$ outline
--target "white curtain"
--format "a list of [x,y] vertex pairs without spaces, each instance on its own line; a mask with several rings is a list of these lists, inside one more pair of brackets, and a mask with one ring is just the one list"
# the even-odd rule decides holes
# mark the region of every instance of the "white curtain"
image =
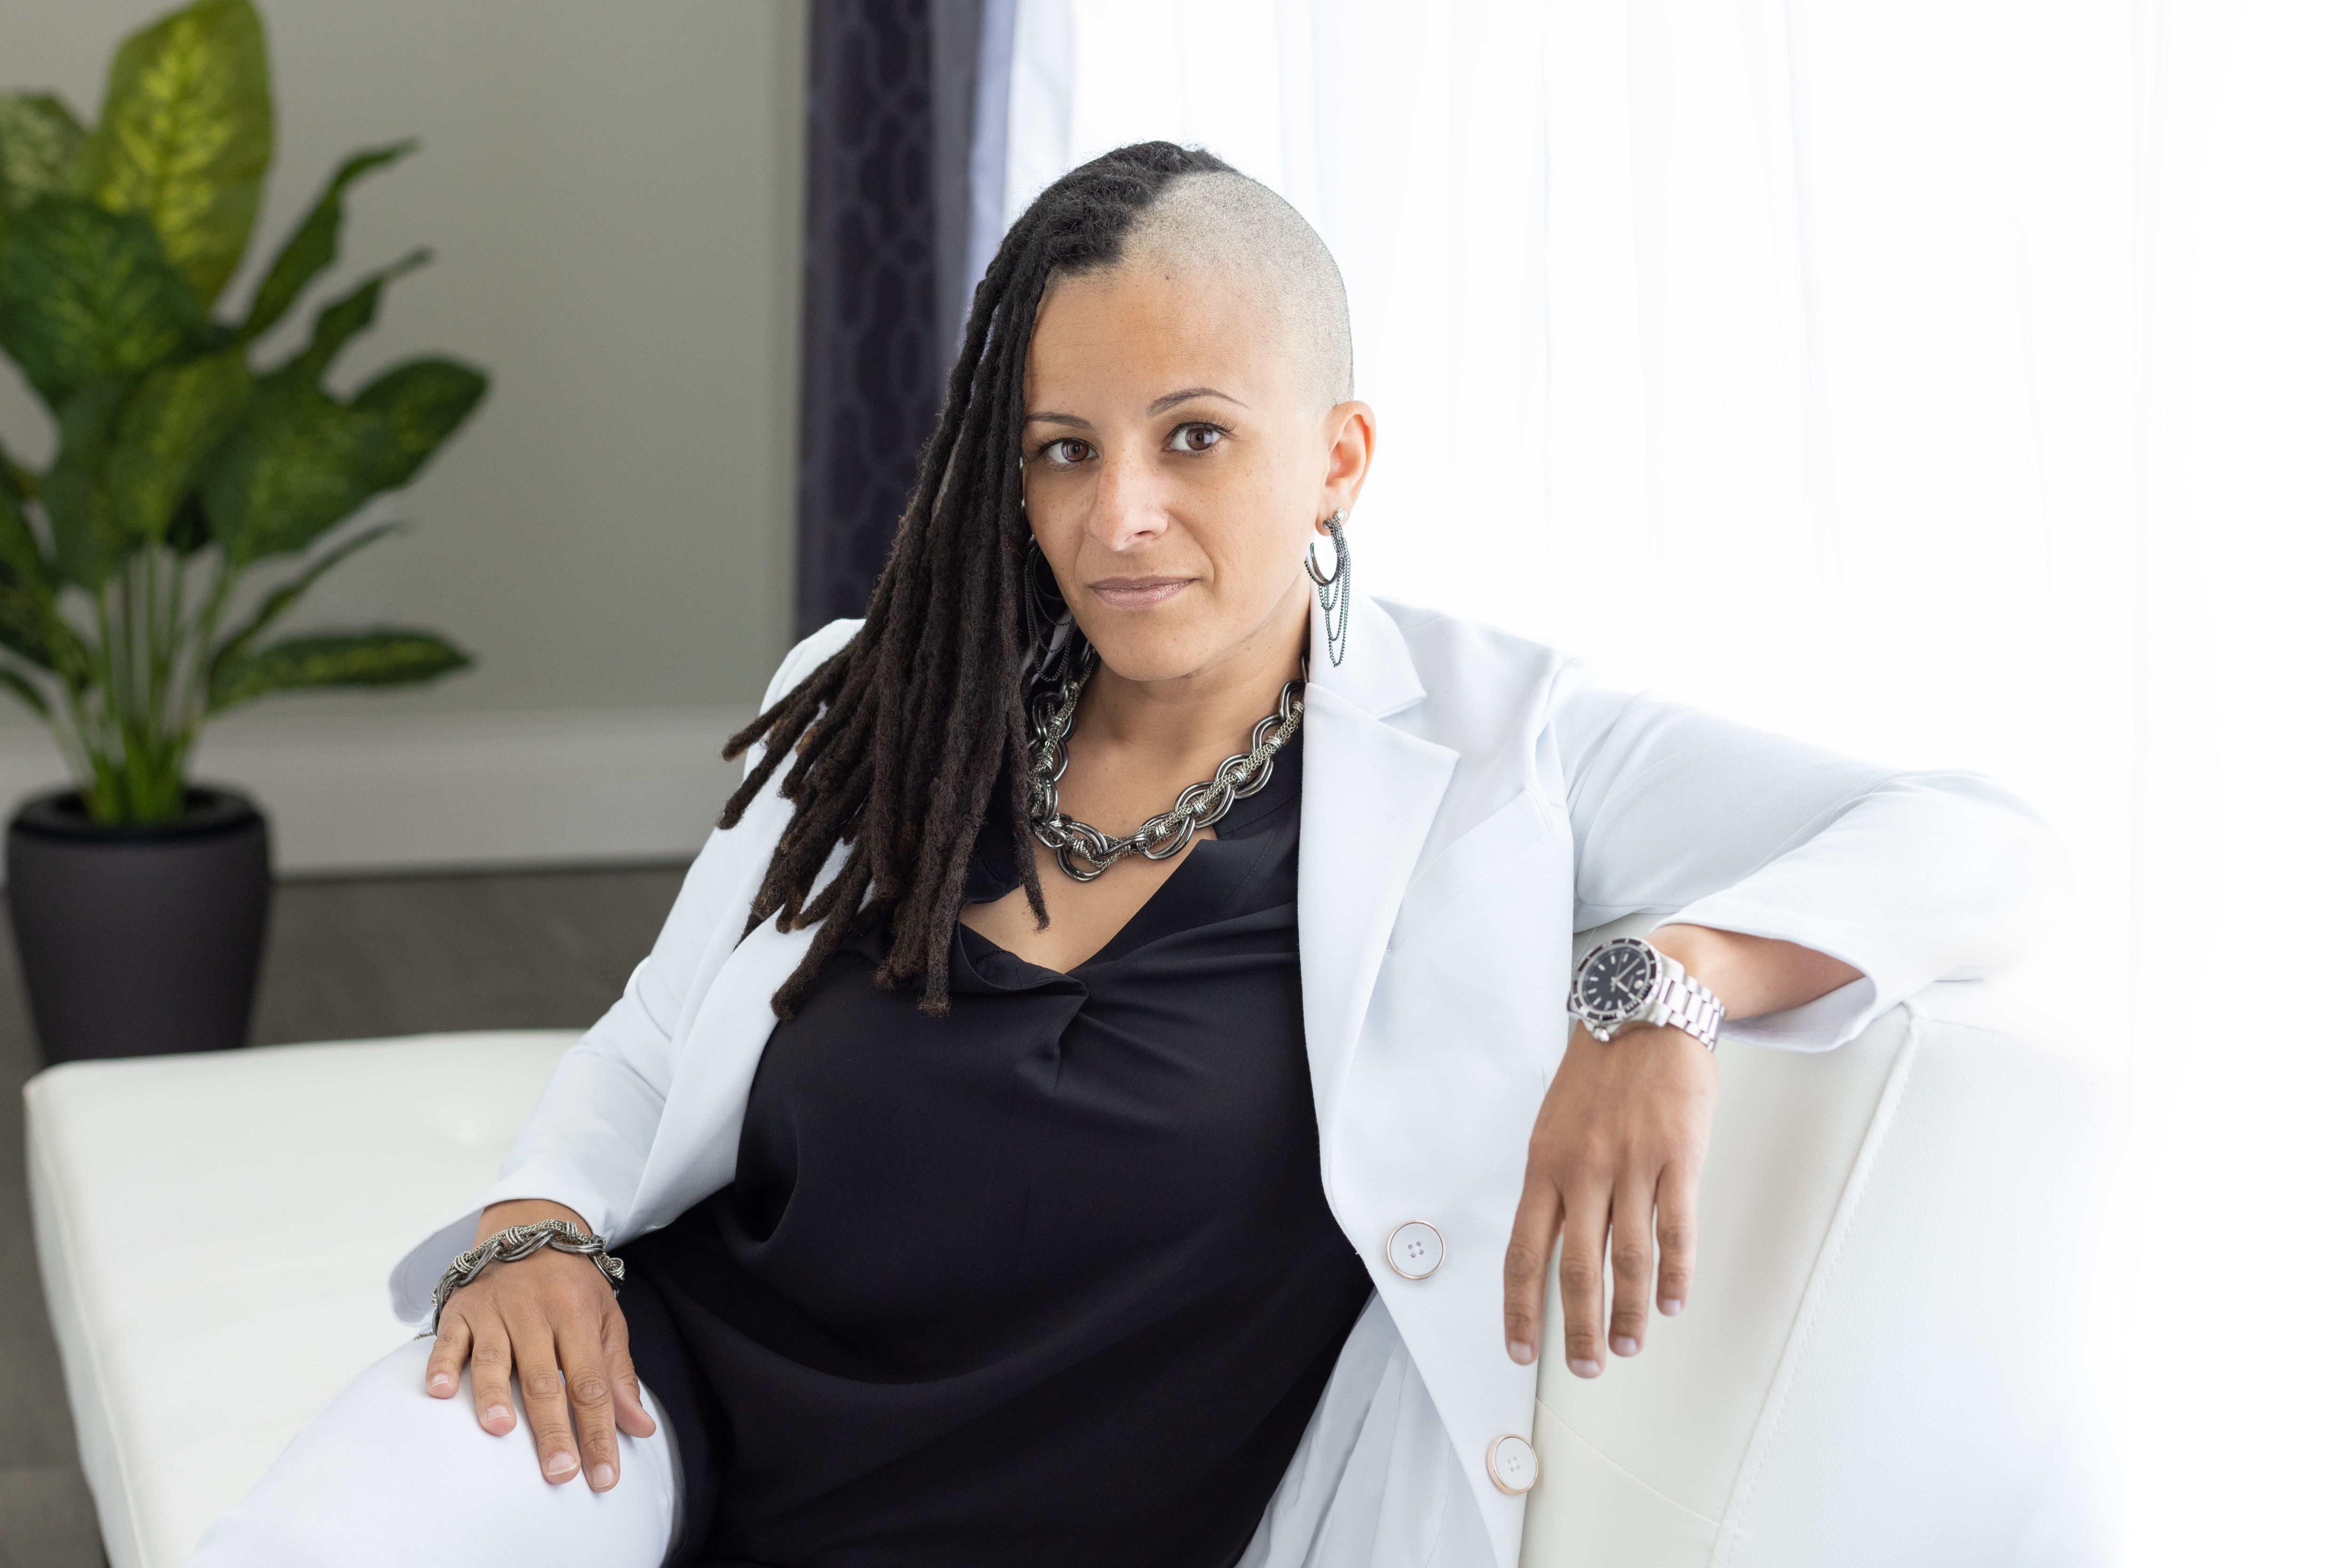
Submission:
[[2352,1381],[2345,1300],[2352,1076],[2346,986],[2347,572],[2352,515],[2352,5],[2198,0],[1207,0],[1179,8],[1110,0],[1021,0],[1014,36],[1004,215],[1072,164],[1151,136],[1202,144],[1286,195],[1328,241],[1350,286],[1361,395],[1379,414],[1381,448],[1350,534],[1366,589],[1489,619],[1586,656],[1608,677],[1894,763],[1986,768],[2027,793],[2065,828],[2076,864],[2072,920],[2051,945],[2070,1005],[2061,1037],[2114,1068],[2131,1111],[2110,1302],[2116,1552],[2131,1565],[2305,1560],[2337,1536]]

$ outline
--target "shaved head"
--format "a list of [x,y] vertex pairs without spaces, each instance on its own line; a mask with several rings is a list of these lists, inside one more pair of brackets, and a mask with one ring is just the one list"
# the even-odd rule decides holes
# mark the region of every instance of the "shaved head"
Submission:
[[1138,215],[1109,271],[1144,266],[1186,275],[1217,277],[1255,294],[1260,307],[1287,336],[1302,386],[1326,407],[1353,397],[1352,342],[1345,286],[1335,260],[1314,228],[1283,197],[1254,179],[1232,171],[1182,174],[1167,184],[1155,201]]

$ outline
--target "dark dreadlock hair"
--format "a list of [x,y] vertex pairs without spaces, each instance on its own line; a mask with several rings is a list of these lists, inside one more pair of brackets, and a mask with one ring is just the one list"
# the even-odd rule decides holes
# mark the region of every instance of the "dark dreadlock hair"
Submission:
[[[1043,192],[1008,232],[977,290],[939,421],[924,447],[919,478],[861,628],[846,645],[724,745],[729,761],[764,742],[764,754],[726,804],[718,826],[731,829],[787,756],[794,758],[778,790],[796,807],[773,852],[742,934],[772,917],[780,931],[818,927],[804,957],[771,999],[777,1016],[790,1018],[847,936],[890,920],[893,939],[875,983],[896,989],[923,979],[922,1011],[946,1012],[948,958],[971,853],[1001,776],[1024,777],[1031,757],[1023,695],[1022,602],[1029,530],[1023,509],[1020,468],[1025,361],[1037,310],[1053,276],[1115,266],[1135,221],[1181,175],[1233,172],[1211,153],[1155,141],[1118,149],[1071,171]],[[1034,916],[1046,920],[1033,846],[1024,833],[1015,836],[1017,868]],[[812,896],[813,884],[838,842],[851,846],[840,873]]]

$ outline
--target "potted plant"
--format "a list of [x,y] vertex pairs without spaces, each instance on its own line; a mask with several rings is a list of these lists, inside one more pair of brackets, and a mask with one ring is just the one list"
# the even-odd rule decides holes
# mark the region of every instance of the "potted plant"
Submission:
[[341,528],[369,498],[406,485],[484,396],[485,375],[447,359],[412,359],[341,397],[323,381],[341,349],[372,323],[385,285],[425,258],[421,251],[376,272],[317,310],[302,346],[264,366],[254,347],[336,257],[343,201],[352,184],[405,155],[407,143],[348,157],[262,273],[236,320],[215,320],[215,306],[246,253],[273,152],[273,110],[262,22],[247,0],[201,0],[135,34],[115,54],[101,116],[87,129],[51,94],[0,95],[0,347],[56,419],[55,458],[38,474],[0,450],[0,684],[47,723],[76,787],[25,802],[8,826],[6,893],[34,1018],[48,1059],[236,1047],[246,1037],[267,914],[269,874],[266,821],[236,790],[188,783],[185,770],[203,723],[272,690],[427,681],[470,661],[439,635],[399,626],[271,637],[268,634],[321,574],[398,525]]

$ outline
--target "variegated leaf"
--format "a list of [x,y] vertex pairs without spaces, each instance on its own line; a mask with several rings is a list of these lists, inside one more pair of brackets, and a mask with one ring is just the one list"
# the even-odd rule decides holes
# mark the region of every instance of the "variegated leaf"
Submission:
[[352,400],[354,408],[383,415],[391,424],[391,464],[375,477],[381,489],[395,489],[407,484],[441,444],[465,421],[488,391],[488,378],[478,371],[446,359],[412,360],[387,371],[363,387]]
[[280,248],[255,294],[246,320],[238,331],[239,339],[249,342],[265,332],[283,316],[308,284],[336,259],[339,246],[343,191],[356,180],[410,153],[416,144],[412,141],[355,153],[345,160],[304,219]]
[[114,58],[100,121],[79,151],[75,186],[112,212],[143,214],[152,222],[168,259],[188,279],[201,302],[209,305],[237,268],[254,225],[273,153],[274,119],[263,25],[248,0],[204,0],[165,16],[124,42]]
[[318,687],[409,684],[425,680],[471,664],[469,657],[434,634],[396,628],[381,628],[363,633],[319,635],[288,639],[229,662],[215,671],[210,689],[211,708],[216,712],[268,691]]
[[203,340],[208,323],[186,280],[166,262],[152,227],[142,216],[110,213],[79,198],[46,195],[16,217],[7,246],[0,253],[0,342],[52,408],[61,410],[76,392],[100,382],[135,374]]
[[311,385],[270,379],[257,394],[246,416],[222,443],[200,482],[199,493],[212,531],[233,563],[242,565],[262,556],[302,550],[381,488],[375,477],[394,464],[392,426],[383,415],[353,409]]
[[252,395],[252,380],[241,351],[234,349],[194,360],[160,366],[144,376],[121,411],[107,454],[106,477],[116,523],[125,532],[160,541],[205,459],[237,422]]
[[54,94],[0,93],[0,210],[19,211],[39,195],[66,190],[75,154],[86,133],[69,108]]
[[392,280],[430,261],[430,252],[421,248],[368,277],[362,283],[320,308],[314,316],[310,339],[303,349],[271,372],[267,378],[271,383],[318,384],[345,343],[373,325],[383,289]]

